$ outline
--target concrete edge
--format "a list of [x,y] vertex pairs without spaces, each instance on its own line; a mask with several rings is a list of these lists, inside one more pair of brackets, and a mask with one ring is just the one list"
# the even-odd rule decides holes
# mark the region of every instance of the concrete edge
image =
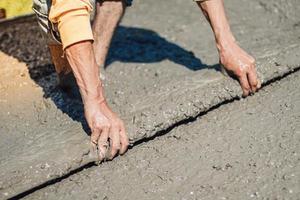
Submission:
[[[157,133],[161,133],[167,130],[171,127],[189,118],[194,118],[210,110],[210,109],[223,103],[234,99],[241,98],[241,90],[239,84],[235,81],[227,77],[211,82],[204,86],[199,86],[192,89],[188,88],[183,89],[185,90],[180,92],[185,95],[168,96],[168,100],[164,99],[162,103],[150,109],[152,113],[145,117],[141,117],[139,124],[132,124],[131,118],[141,116],[140,114],[146,110],[137,111],[139,112],[132,114],[126,122],[130,124],[128,132],[134,133],[138,132],[139,133],[130,137],[132,144],[136,143],[142,140],[146,140],[149,138],[155,137]],[[263,85],[274,79],[279,78],[297,69],[300,65],[300,46],[293,45],[286,48],[278,54],[267,57],[258,58],[257,67],[259,76]],[[157,113],[161,113],[161,107],[170,111],[170,115],[162,115],[158,116]],[[299,55],[294,55],[298,53]]]

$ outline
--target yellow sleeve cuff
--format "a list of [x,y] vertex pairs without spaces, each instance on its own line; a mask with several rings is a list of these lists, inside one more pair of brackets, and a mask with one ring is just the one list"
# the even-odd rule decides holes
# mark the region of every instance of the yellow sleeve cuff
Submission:
[[61,39],[63,45],[63,49],[73,44],[77,43],[81,41],[93,40],[93,36],[90,21],[89,13],[84,9],[81,9],[77,10],[73,10],[69,12],[65,13],[59,17],[58,23],[58,27]]

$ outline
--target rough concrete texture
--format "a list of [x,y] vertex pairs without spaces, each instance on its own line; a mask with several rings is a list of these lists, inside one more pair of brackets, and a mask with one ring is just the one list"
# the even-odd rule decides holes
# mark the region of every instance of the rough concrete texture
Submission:
[[170,133],[134,148],[126,155],[119,158],[113,162],[106,163],[98,167],[91,168],[74,175],[56,184],[29,195],[27,199],[110,199],[203,199],[207,200],[240,199],[299,199],[300,193],[300,73],[298,72],[280,81],[266,87],[258,94],[247,99],[230,103],[212,111],[193,122],[173,129]]
[[[218,58],[210,28],[193,2],[176,0],[155,4],[151,2],[136,0],[134,6],[129,9],[115,36],[105,72],[105,84],[107,96],[111,106],[125,120],[132,143],[150,137],[180,121],[197,115],[216,105],[239,96],[241,92],[236,82],[220,74],[217,70]],[[1,129],[0,140],[0,193],[6,197],[12,196],[65,174],[93,160],[89,153],[88,131],[83,131],[84,123],[81,104],[69,98],[56,87],[56,76],[37,26],[31,17],[11,23],[0,24],[0,61],[1,65],[0,82],[0,125]],[[272,1],[262,0],[232,0],[225,3],[233,30],[237,39],[244,48],[256,57],[260,76],[264,82],[292,71],[300,65],[300,11],[298,0],[276,0]]]

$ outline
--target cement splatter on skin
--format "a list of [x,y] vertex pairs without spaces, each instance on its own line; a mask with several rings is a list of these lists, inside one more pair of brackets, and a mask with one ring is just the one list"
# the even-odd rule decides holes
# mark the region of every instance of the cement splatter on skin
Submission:
[[[150,137],[180,121],[195,116],[213,106],[242,95],[237,83],[230,79],[223,77],[214,67],[218,60],[212,34],[200,11],[192,2],[186,3],[180,0],[173,0],[158,5],[147,1],[139,1],[129,10],[116,34],[109,59],[109,64],[105,72],[106,82],[106,93],[113,108],[125,121],[132,142]],[[37,27],[31,17],[12,24],[0,24],[0,61],[1,65],[0,82],[0,128],[1,132],[0,137],[0,195],[6,194],[12,196],[65,174],[89,162],[94,158],[89,158],[89,137],[82,128],[82,107],[80,103],[69,98],[55,86],[56,77],[49,56]],[[294,70],[300,63],[299,37],[300,33],[298,5],[296,0],[292,5],[279,0],[273,1],[246,1],[234,0],[226,4],[233,31],[241,45],[257,59],[259,73],[264,82]],[[278,14],[274,9],[274,4],[283,6],[280,13],[289,13],[285,18],[283,14]]]

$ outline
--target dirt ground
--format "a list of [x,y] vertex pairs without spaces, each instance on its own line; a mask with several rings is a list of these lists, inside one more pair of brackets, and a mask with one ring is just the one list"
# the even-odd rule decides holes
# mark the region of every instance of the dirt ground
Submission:
[[125,155],[112,162],[106,163],[98,167],[91,168],[74,175],[52,186],[48,187],[30,195],[26,199],[149,199],[209,199],[213,200],[236,199],[295,199],[300,199],[300,72],[296,73],[263,89],[256,95],[246,99],[227,104],[199,118],[194,122],[176,128],[166,135],[142,144],[131,150]]
[[[265,89],[256,96],[224,106],[222,105],[240,97],[241,92],[237,83],[219,72],[218,59],[211,30],[199,10],[192,1],[172,0],[159,4],[154,4],[150,1],[136,0],[132,8],[129,8],[115,35],[106,68],[103,72],[105,76],[105,88],[109,104],[125,121],[133,149],[125,156],[98,167],[93,166],[89,169],[52,186],[47,186],[52,181],[95,161],[94,153],[90,151],[89,132],[83,117],[80,99],[70,98],[56,86],[56,78],[46,45],[38,29],[35,19],[31,16],[0,25],[0,200],[23,193],[28,194],[27,198],[54,198],[55,193],[63,198],[106,198],[135,197],[177,199],[227,197],[231,199],[258,198],[266,197],[284,199],[297,199],[299,175],[297,152],[299,140],[299,86],[299,72]],[[252,0],[226,0],[226,7],[233,31],[240,44],[257,59],[258,74],[265,85],[288,74],[300,68],[300,5],[297,0]],[[33,194],[31,189],[43,185],[47,187]],[[152,141],[153,136],[166,135]],[[196,121],[192,121],[198,116],[202,116]],[[290,153],[296,151],[295,158]],[[217,106],[221,108],[210,111]],[[177,128],[170,132],[172,126]],[[126,181],[125,187],[120,185]]]

